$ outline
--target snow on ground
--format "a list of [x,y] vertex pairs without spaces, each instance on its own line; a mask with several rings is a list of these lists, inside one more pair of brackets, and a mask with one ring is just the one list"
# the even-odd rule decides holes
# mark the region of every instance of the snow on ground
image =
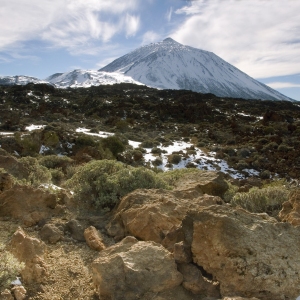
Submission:
[[[194,145],[188,142],[180,141],[175,141],[172,145],[164,147],[164,146],[158,147],[164,152],[159,156],[151,153],[151,148],[147,148],[144,157],[145,162],[153,166],[153,162],[158,158],[162,159],[162,164],[156,167],[165,171],[174,169],[178,169],[185,168],[188,163],[194,163],[198,169],[216,171],[220,171],[225,173],[229,173],[233,178],[246,178],[245,174],[248,174],[248,176],[258,176],[259,172],[253,169],[245,169],[242,173],[228,166],[227,162],[224,160],[215,158],[216,153],[214,152],[205,153],[205,152],[198,148],[194,147],[195,154],[187,154],[187,151],[193,148]],[[168,156],[174,152],[181,152],[182,157],[181,161],[177,164],[173,164],[172,167],[168,167]],[[112,136],[114,133],[107,132],[101,131],[98,133],[89,133],[90,130],[85,128],[78,128],[75,132],[81,132],[90,135],[102,137]],[[135,141],[129,140],[128,143],[134,148],[139,147],[141,143]]]
[[26,130],[31,131],[41,129],[45,127],[45,125],[35,125],[31,124],[30,126],[25,127]]
[[12,135],[15,133],[13,132],[0,132],[0,135]]
[[76,131],[77,132],[83,133],[88,135],[102,137],[100,138],[105,138],[109,136],[113,136],[115,134],[113,133],[106,132],[102,131],[99,131],[99,133],[90,133],[90,129],[82,128],[77,128]]

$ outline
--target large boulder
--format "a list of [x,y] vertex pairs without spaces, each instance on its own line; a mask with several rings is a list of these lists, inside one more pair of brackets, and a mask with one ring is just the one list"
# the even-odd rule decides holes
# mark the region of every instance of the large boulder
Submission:
[[282,210],[280,211],[279,216],[280,220],[284,222],[288,222],[295,226],[299,226],[300,224],[300,190],[296,190],[291,193],[291,194],[288,201],[284,202],[282,206]]
[[204,172],[199,172],[187,174],[183,177],[178,180],[175,184],[175,190],[183,192],[185,194],[197,194],[195,193],[204,194],[218,196],[222,197],[228,189],[228,185],[224,178],[224,174],[220,172],[206,171],[202,171]]
[[203,195],[197,192],[191,196],[191,193],[185,193],[179,190],[173,191],[161,190],[163,189],[155,190],[139,189],[123,197],[116,211],[112,220],[106,228],[109,234],[117,239],[120,239],[127,235],[132,235],[141,240],[150,241],[161,243],[172,228],[180,226],[182,220],[185,216],[187,211],[191,209],[199,209],[206,206],[223,203],[222,199],[216,196]]
[[171,254],[159,244],[152,242],[139,241],[133,237],[127,237],[119,243],[100,252],[99,256],[92,264],[93,280],[101,299],[124,299],[128,300],[135,299],[146,299],[152,294],[152,298],[157,293],[169,290],[180,285],[183,279],[182,275],[177,270],[176,264]]
[[185,243],[190,245],[194,262],[220,283],[220,290],[223,297],[239,296],[248,298],[255,297],[264,300],[295,299],[300,293],[300,263],[299,259],[300,253],[300,230],[287,223],[280,223],[266,214],[254,214],[242,209],[234,209],[227,205],[219,206],[214,205],[197,211],[190,211],[182,223],[182,227],[185,237]]
[[43,282],[47,273],[47,267],[44,261],[44,258],[46,254],[46,247],[45,243],[36,238],[29,237],[20,227],[13,235],[9,245],[10,251],[19,261],[25,263],[25,268],[21,271],[22,279],[26,282],[24,283]]
[[21,221],[26,226],[32,226],[43,220],[50,218],[54,215],[60,214],[63,212],[62,207],[67,205],[70,207],[69,203],[71,198],[63,190],[58,193],[53,193],[46,189],[23,185],[15,185],[11,188],[3,191],[0,195],[0,217],[10,217]]

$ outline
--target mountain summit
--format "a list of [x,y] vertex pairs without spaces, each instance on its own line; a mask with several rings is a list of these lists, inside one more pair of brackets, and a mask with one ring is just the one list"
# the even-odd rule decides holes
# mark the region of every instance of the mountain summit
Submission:
[[135,80],[148,86],[163,89],[185,89],[203,93],[212,93],[220,97],[229,97],[251,99],[291,100],[287,97],[267,86],[257,81],[211,52],[206,51],[183,45],[175,41],[171,38],[167,38],[162,41],[143,46],[115,60],[98,71],[117,72],[131,77]]

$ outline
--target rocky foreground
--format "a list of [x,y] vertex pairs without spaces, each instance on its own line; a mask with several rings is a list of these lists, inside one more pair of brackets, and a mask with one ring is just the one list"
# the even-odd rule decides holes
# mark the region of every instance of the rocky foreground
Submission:
[[300,191],[296,189],[292,190],[288,201],[284,203],[278,215],[273,217],[265,213],[253,213],[224,202],[224,195],[228,189],[228,184],[221,173],[204,171],[200,173],[188,174],[177,182],[173,190],[157,189],[138,189],[122,198],[117,207],[109,212],[95,211],[88,202],[76,202],[72,194],[66,190],[52,191],[48,189],[13,183],[9,174],[2,175],[1,182],[0,207],[1,240],[7,250],[25,264],[20,274],[21,282],[1,291],[1,299],[118,299],[194,300],[198,299],[215,300],[219,299],[234,300],[250,299],[269,300],[296,299],[300,294],[300,230]]

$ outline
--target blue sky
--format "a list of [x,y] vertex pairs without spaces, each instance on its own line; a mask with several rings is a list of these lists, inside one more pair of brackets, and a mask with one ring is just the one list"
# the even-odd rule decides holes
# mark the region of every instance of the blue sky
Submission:
[[42,79],[56,72],[65,72],[75,69],[97,69],[142,45],[158,41],[170,36],[180,43],[213,52],[252,77],[268,85],[293,99],[300,100],[300,1],[296,0],[242,0],[129,0],[123,1],[115,0],[0,0],[0,75],[29,75]]

